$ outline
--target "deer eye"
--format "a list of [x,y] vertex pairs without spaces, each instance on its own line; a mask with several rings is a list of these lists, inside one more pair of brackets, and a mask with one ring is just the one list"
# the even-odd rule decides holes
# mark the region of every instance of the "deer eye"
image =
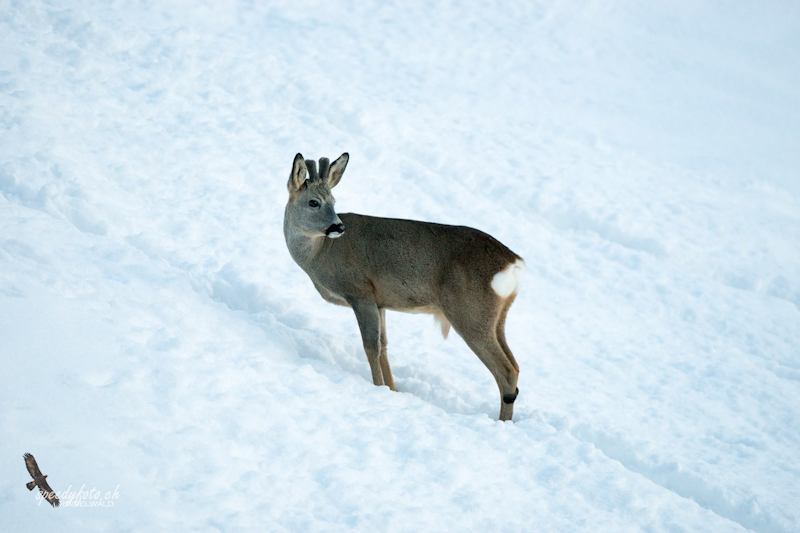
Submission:
[[316,200],[311,199],[308,203],[309,206],[313,208],[318,208],[320,205],[320,203]]

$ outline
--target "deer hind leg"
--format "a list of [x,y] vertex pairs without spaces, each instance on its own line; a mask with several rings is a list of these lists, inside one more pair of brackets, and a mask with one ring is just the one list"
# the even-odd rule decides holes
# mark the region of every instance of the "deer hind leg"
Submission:
[[500,314],[499,312],[496,328],[496,334],[498,342],[516,370],[519,371],[519,367],[507,343],[505,335],[505,323],[508,311],[510,308],[516,297],[516,293],[513,293],[501,303]]
[[359,328],[361,333],[363,346],[370,366],[374,385],[379,386],[384,385],[384,381],[381,366],[379,361],[381,352],[380,343],[380,337],[381,325],[380,312],[376,304],[372,302],[352,301],[350,304],[356,316]]
[[381,308],[379,309],[380,317],[380,363],[384,384],[388,386],[393,391],[397,391],[393,378],[388,359],[388,355],[387,351],[388,343],[386,322],[385,315],[385,309]]
[[519,370],[515,360],[506,351],[500,341],[497,334],[502,302],[494,295],[489,295],[485,304],[472,309],[462,305],[445,312],[448,319],[459,334],[492,374],[498,386],[501,401],[500,406],[499,419],[504,421],[513,419],[513,405],[518,392],[517,385]]
[[500,311],[495,329],[495,332],[498,343],[504,352],[509,362],[515,371],[514,376],[514,386],[513,393],[504,394],[501,398],[501,402],[500,420],[511,420],[513,413],[513,405],[519,391],[517,383],[519,372],[519,366],[514,356],[507,343],[505,335],[505,322],[508,311],[511,305],[516,297],[516,293],[512,293],[509,297],[505,298],[501,305]]

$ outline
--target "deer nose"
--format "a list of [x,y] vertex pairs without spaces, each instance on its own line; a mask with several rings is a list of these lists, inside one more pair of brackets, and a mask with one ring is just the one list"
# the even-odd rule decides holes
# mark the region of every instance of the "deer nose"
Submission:
[[328,227],[325,231],[325,235],[329,238],[337,238],[341,236],[345,231],[345,227],[343,223],[336,223],[338,224],[333,224]]

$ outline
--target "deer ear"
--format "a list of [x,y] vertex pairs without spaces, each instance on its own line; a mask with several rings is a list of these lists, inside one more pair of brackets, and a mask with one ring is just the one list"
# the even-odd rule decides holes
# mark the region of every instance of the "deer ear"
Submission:
[[328,187],[331,188],[335,187],[340,181],[349,160],[349,154],[345,152],[330,165],[327,180]]
[[308,173],[306,165],[302,154],[298,153],[294,159],[291,173],[287,185],[287,187],[290,193],[299,191],[304,185]]

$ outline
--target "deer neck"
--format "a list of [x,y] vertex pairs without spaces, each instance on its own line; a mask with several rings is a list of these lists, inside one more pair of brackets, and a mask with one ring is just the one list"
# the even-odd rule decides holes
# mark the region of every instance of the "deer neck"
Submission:
[[284,234],[287,247],[294,261],[302,268],[307,271],[311,264],[324,248],[326,237],[322,236],[310,236],[298,230],[297,226],[292,223],[287,213],[284,218]]

